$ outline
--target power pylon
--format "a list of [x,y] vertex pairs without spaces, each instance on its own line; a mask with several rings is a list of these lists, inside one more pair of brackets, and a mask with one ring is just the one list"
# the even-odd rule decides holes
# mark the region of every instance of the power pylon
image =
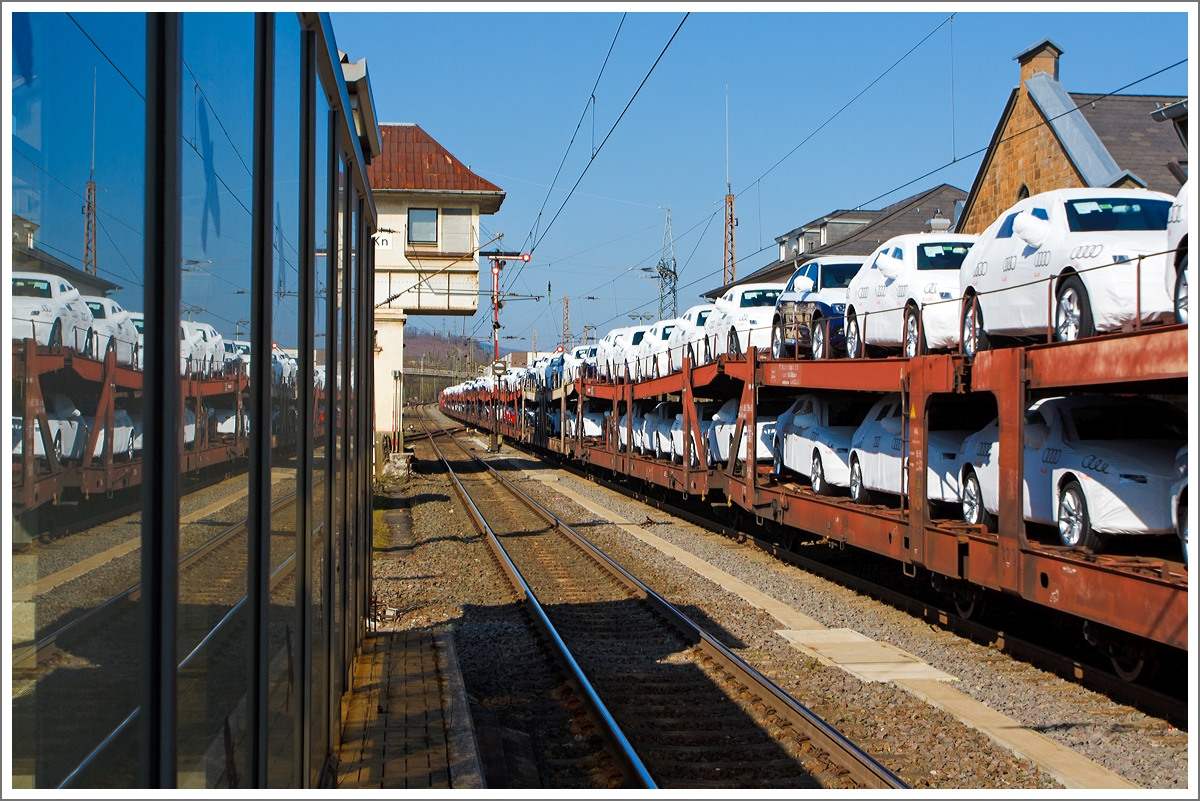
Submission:
[[562,304],[563,308],[562,337],[564,348],[569,349],[572,344],[572,337],[570,320],[569,301],[569,296],[564,296]]
[[659,320],[674,319],[677,315],[677,281],[676,262],[670,210],[668,206],[666,213],[662,256],[656,267],[659,277],[660,292],[659,309]]

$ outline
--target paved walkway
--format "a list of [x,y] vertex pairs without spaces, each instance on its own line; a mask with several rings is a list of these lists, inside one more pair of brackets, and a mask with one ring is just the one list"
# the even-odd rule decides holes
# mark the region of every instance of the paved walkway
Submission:
[[426,632],[382,632],[368,638],[355,669],[354,686],[345,725],[341,750],[338,785],[342,788],[447,788],[451,787],[448,753],[433,634]]

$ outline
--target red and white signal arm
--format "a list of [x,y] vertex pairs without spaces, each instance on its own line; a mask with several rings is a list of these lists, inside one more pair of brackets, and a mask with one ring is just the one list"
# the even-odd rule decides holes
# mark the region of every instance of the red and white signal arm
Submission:
[[565,349],[563,345],[559,345],[555,350],[556,354],[565,352]]

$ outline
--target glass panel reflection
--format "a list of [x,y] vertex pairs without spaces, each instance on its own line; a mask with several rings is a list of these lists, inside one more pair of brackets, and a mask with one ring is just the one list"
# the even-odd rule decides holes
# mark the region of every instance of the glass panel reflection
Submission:
[[185,15],[183,81],[182,314],[180,360],[184,402],[180,551],[178,645],[181,664],[178,695],[178,782],[180,787],[245,787],[248,619],[245,600],[247,561],[246,437],[250,363],[272,355],[253,353],[249,345],[254,72],[254,15],[191,13]]
[[138,318],[143,305],[145,106],[145,16],[140,14],[18,13],[12,14],[12,243],[11,260],[13,348],[12,644],[12,762],[14,787],[129,787],[138,780],[138,726],[127,724],[139,701],[141,661],[139,601],[129,594],[140,579],[141,387]]

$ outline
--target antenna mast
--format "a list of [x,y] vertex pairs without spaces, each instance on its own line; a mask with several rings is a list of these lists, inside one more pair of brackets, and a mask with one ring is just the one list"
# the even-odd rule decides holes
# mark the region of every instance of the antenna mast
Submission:
[[662,255],[656,267],[659,277],[660,292],[659,307],[659,320],[674,319],[677,315],[677,281],[676,262],[670,208],[667,206]]
[[729,138],[728,115],[728,85],[726,91],[726,163],[727,193],[725,197],[725,222],[723,278],[726,285],[736,281],[735,241],[735,230],[737,223],[734,211],[734,196],[731,191],[731,185],[729,175]]
[[562,334],[564,349],[569,349],[572,344],[572,337],[570,319],[569,300],[569,296],[563,296],[563,311]]
[[84,211],[85,217],[85,242],[83,264],[83,271],[92,275],[97,275],[96,230],[96,185],[94,181],[97,83],[97,73],[94,67],[93,105],[92,138],[91,169],[86,187],[86,195]]

